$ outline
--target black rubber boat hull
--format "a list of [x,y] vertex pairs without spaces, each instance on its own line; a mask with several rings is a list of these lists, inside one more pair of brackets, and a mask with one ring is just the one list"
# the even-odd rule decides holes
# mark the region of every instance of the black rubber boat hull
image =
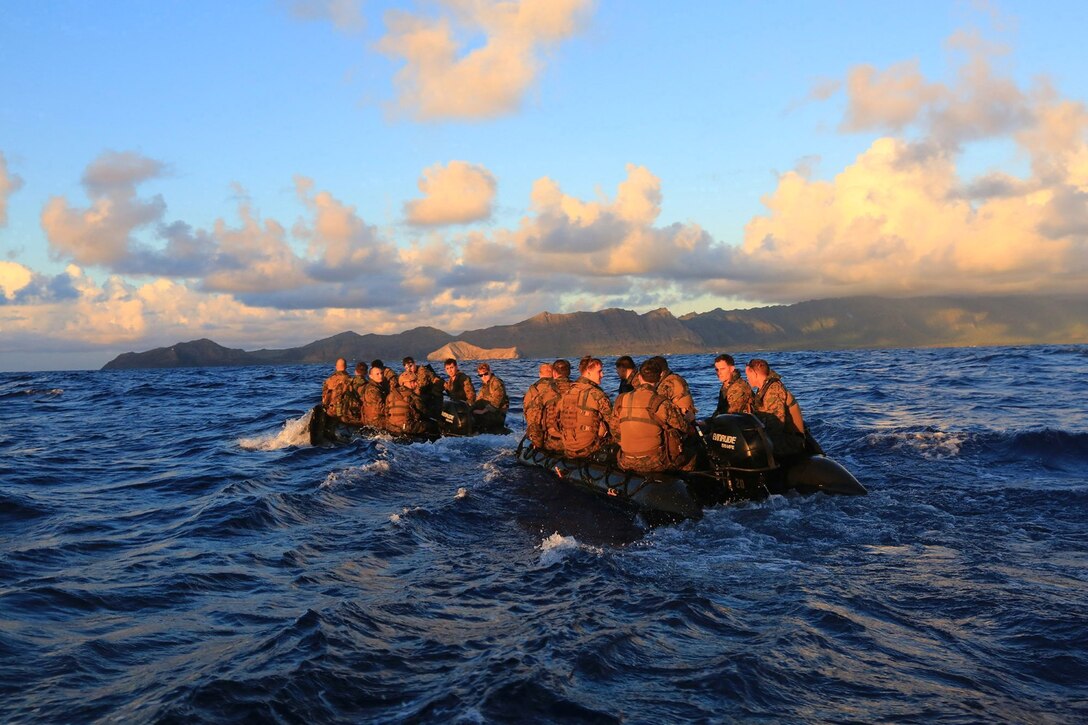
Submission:
[[[512,432],[509,428],[476,430],[473,425],[473,416],[467,403],[451,400],[444,400],[441,417],[431,422],[429,429],[425,432],[411,434],[391,435],[396,440],[407,442],[434,441],[442,437],[467,437],[486,433],[497,434],[508,434]],[[346,422],[327,415],[322,405],[318,404],[311,411],[308,429],[310,443],[315,446],[330,443],[345,443],[355,438],[382,435],[390,435],[388,431],[350,422]]]
[[[690,472],[665,472],[645,475],[623,471],[603,456],[598,459],[571,460],[552,452],[537,449],[524,437],[516,450],[517,462],[546,469],[559,478],[604,496],[611,503],[640,511],[651,522],[699,518],[706,507],[731,502],[762,499],[771,494],[783,494],[793,491],[803,494],[822,492],[831,495],[865,495],[867,490],[844,466],[820,453],[811,452],[776,464],[770,444],[759,421],[750,415],[722,415],[704,423],[704,449],[697,458],[697,470]],[[820,450],[813,441],[812,451]]]

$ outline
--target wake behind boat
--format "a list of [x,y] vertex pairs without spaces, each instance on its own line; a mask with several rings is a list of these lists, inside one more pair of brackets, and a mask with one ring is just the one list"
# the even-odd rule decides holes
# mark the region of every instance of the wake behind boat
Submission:
[[817,443],[810,436],[804,454],[780,460],[774,456],[773,447],[761,422],[752,414],[723,414],[706,421],[698,432],[702,447],[694,470],[689,472],[671,471],[647,474],[624,471],[616,465],[614,455],[605,454],[585,459],[568,459],[558,453],[536,448],[524,438],[516,451],[517,462],[547,469],[559,478],[601,495],[612,503],[640,511],[650,523],[668,522],[701,517],[704,507],[746,500],[756,500],[793,491],[804,494],[865,495],[867,490],[845,467],[824,455]]

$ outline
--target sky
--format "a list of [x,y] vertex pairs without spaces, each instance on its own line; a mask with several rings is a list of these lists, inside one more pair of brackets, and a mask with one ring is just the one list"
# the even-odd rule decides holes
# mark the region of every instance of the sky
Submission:
[[545,311],[669,308],[674,314],[856,295],[1019,294],[1088,291],[1088,55],[1083,51],[1088,2],[660,2],[656,0],[270,0],[229,3],[196,0],[4,1],[0,31],[0,371],[98,368],[117,354],[203,338],[241,349],[294,347],[344,331],[393,333],[427,324],[452,333],[516,322]]

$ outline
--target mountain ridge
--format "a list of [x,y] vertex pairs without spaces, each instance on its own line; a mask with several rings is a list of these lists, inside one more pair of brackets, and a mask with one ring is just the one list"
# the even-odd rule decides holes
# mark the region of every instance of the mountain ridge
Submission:
[[261,365],[330,362],[338,357],[367,361],[377,358],[396,363],[406,355],[425,360],[427,354],[449,343],[465,342],[480,348],[516,348],[523,358],[545,358],[558,356],[671,354],[749,350],[842,349],[1088,343],[1088,294],[1080,295],[880,297],[876,296],[832,298],[766,307],[689,313],[676,317],[664,307],[643,314],[621,308],[565,313],[542,312],[520,322],[465,331],[456,336],[426,325],[390,335],[347,331],[297,347],[247,352],[202,339],[141,352],[125,352],[107,363],[103,369]]

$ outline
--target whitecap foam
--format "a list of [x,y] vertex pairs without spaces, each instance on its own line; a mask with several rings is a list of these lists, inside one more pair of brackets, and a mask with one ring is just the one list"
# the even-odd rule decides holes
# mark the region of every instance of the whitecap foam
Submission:
[[242,449],[268,451],[278,450],[289,447],[310,446],[309,426],[312,411],[309,411],[301,417],[285,421],[283,428],[275,434],[239,439],[238,444]]
[[962,445],[967,441],[967,434],[962,432],[956,433],[948,433],[941,431],[922,431],[916,432],[874,433],[869,435],[866,439],[869,444],[891,443],[892,450],[912,449],[926,459],[937,460],[959,456]]
[[582,545],[574,536],[564,536],[556,532],[550,536],[543,539],[538,549],[542,552],[539,561],[540,565],[546,567],[564,560],[572,553],[581,549],[600,554],[602,549],[595,547]]

